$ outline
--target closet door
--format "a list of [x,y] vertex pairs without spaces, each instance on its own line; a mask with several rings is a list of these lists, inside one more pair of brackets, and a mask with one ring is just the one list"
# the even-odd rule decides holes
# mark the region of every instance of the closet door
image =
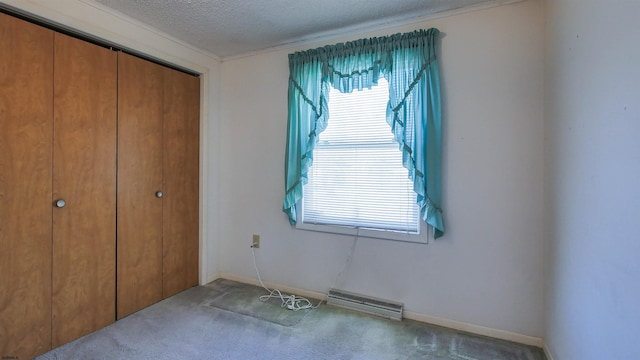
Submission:
[[163,68],[159,65],[122,53],[118,53],[118,203],[117,216],[118,220],[117,273],[117,317],[121,318],[161,300],[162,296],[162,176]]
[[116,191],[116,100],[117,60],[115,52],[62,34],[55,34],[53,182],[55,206],[53,213],[53,320],[53,348],[113,323],[115,319]]
[[52,31],[0,13],[0,42],[3,48],[0,52],[0,164],[0,357],[28,359],[47,351],[51,348],[51,171],[53,75],[53,35]]
[[165,194],[163,212],[163,296],[168,297],[198,284],[199,211],[199,79],[165,67],[164,72],[164,140],[163,173]]

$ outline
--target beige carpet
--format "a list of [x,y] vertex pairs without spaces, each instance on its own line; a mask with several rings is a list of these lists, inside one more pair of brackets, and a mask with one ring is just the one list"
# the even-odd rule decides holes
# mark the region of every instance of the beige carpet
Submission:
[[469,334],[408,320],[392,321],[325,305],[313,310],[298,314],[280,307],[278,303],[261,303],[256,296],[266,293],[260,288],[226,280],[217,280],[205,286],[195,287],[127,317],[106,328],[47,353],[36,359],[165,359],[169,360],[226,359],[431,359],[494,360],[545,360],[543,353],[539,348]]

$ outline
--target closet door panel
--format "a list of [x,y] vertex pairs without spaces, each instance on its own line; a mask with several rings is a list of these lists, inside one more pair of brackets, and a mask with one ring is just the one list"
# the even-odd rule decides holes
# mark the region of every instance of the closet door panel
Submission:
[[163,218],[163,296],[168,297],[198,284],[199,212],[199,81],[200,79],[165,67],[164,72],[164,153],[163,158],[164,186],[165,192]]
[[52,31],[0,13],[0,42],[3,48],[0,54],[0,169],[0,357],[28,359],[45,352],[51,348],[51,197],[52,165],[51,150],[52,144],[53,54],[53,35]]
[[53,345],[56,347],[110,324],[115,320],[116,188],[116,102],[117,60],[115,52],[62,34],[55,34],[54,102],[54,163],[53,178],[54,200],[65,199],[66,205],[53,211]]
[[121,318],[161,300],[162,295],[162,196],[158,197],[157,192],[162,190],[162,176],[163,68],[159,65],[119,52],[118,79],[118,201],[117,216],[118,220],[117,273],[117,317]]

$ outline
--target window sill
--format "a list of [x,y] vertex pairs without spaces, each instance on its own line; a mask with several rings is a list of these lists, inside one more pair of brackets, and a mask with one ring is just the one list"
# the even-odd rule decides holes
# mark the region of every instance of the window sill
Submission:
[[310,224],[300,221],[295,225],[296,229],[301,230],[318,232],[343,235],[354,237],[378,239],[386,240],[407,242],[424,244],[428,244],[428,240],[429,238],[427,225],[422,221],[420,221],[420,233],[415,234],[391,231],[368,229],[327,225]]

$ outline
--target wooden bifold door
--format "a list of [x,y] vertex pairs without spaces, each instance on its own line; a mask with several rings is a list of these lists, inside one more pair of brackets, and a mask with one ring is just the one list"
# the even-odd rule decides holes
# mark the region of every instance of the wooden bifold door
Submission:
[[121,52],[118,58],[118,122],[119,126],[118,149],[118,250],[117,317],[121,318],[174,294],[196,285],[198,281],[198,247],[199,109],[199,82],[197,78]]
[[162,174],[163,118],[163,74],[161,66],[124,54],[119,54],[118,91],[121,99],[118,104],[119,123],[118,152],[118,251],[117,317],[121,318],[162,299],[162,246],[163,178]]
[[199,78],[97,45],[0,13],[0,42],[4,50],[0,52],[0,357],[28,359],[101,328],[124,316],[198,284],[199,140]]
[[0,269],[0,356],[29,358],[112,323],[115,317],[116,86],[116,53],[0,13],[0,35],[7,50],[0,57],[0,104],[2,140],[0,144]]
[[4,49],[0,53],[0,268],[0,357],[18,356],[22,359],[29,359],[51,348],[52,183],[53,101],[53,53],[54,35],[53,31],[36,26],[0,13],[0,42]]
[[54,98],[53,197],[55,204],[53,213],[52,324],[52,346],[56,347],[114,322],[116,247],[116,114],[117,86],[116,82],[117,60],[115,52],[56,32],[55,37]]

